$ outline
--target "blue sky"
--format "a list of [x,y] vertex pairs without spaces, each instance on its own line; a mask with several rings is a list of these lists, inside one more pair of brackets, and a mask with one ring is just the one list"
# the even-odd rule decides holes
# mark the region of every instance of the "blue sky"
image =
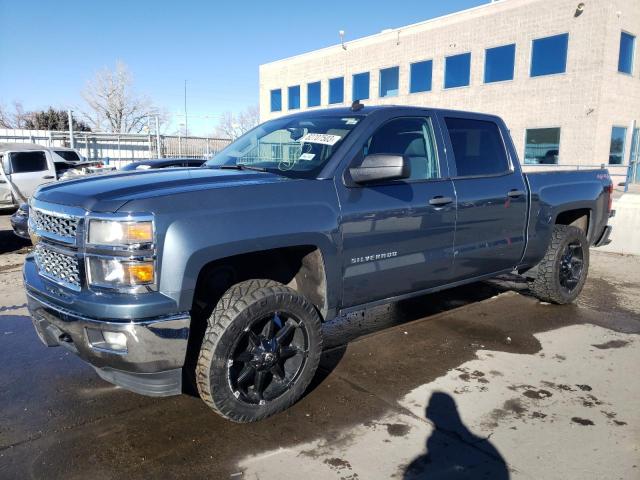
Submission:
[[198,134],[210,133],[220,114],[225,111],[238,111],[258,102],[258,68],[260,64],[338,43],[338,30],[344,29],[348,40],[482,4],[490,0],[410,0],[400,1],[364,0],[308,2],[287,0],[218,2],[212,1],[128,1],[114,0],[103,2],[67,0],[48,1],[0,0],[0,103],[9,105],[14,101],[21,101],[27,109],[45,108],[50,105],[67,108],[81,104],[80,91],[98,69],[114,65],[118,58],[128,65],[134,76],[136,90],[147,95],[171,114],[182,112],[184,80],[188,82],[189,129]]

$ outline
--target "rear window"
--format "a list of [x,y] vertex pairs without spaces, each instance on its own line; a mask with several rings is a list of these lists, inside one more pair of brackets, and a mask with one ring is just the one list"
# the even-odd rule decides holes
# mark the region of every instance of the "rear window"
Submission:
[[445,119],[453,149],[457,171],[457,176],[482,176],[500,174],[509,171],[509,165],[503,141],[498,127],[494,122],[481,120],[449,117]]
[[45,153],[38,151],[18,152],[11,153],[11,167],[12,173],[23,173],[43,171],[47,171],[47,163]]
[[56,150],[55,153],[59,156],[68,161],[72,161],[76,162],[80,160],[79,156],[78,155],[75,151],[63,150],[60,151]]

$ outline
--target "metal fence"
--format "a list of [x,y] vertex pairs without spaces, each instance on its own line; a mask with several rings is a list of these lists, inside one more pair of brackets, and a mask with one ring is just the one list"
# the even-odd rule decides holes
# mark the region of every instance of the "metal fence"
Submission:
[[[89,160],[103,160],[118,167],[133,161],[159,157],[174,158],[210,158],[229,144],[231,140],[227,139],[208,137],[185,137],[170,135],[101,133],[91,132],[73,132],[73,142],[76,149]],[[31,130],[19,129],[0,129],[0,143],[35,143],[47,147],[70,147],[72,142],[68,131]]]

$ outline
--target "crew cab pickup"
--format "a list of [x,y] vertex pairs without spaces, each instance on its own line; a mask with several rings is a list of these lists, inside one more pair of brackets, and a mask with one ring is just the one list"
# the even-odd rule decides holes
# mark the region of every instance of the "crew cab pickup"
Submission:
[[240,423],[259,420],[287,408],[302,395],[314,375],[322,348],[321,322],[376,305],[476,281],[514,271],[527,277],[534,296],[556,305],[574,301],[587,278],[590,248],[609,242],[612,182],[606,169],[523,174],[508,130],[501,119],[491,115],[413,107],[364,107],[355,103],[351,108],[316,110],[270,120],[239,138],[202,167],[116,173],[41,186],[30,201],[30,228],[38,243],[24,264],[24,282],[35,329],[46,346],[63,346],[93,366],[103,379],[138,393],[159,396],[178,394],[193,380],[204,402],[224,417]]
[[64,147],[46,147],[36,144],[0,143],[0,162],[4,175],[0,174],[0,208],[7,208],[18,207],[22,201],[30,197],[40,185],[75,176],[106,171],[99,161],[86,161],[75,149]]

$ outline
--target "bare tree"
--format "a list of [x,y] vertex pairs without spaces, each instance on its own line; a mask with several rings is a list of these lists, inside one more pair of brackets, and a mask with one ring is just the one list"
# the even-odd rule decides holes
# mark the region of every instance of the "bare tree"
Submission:
[[221,118],[213,134],[218,137],[235,139],[259,124],[259,109],[257,105],[255,106],[251,106],[246,109],[245,110],[235,114],[228,111],[222,114]]
[[19,129],[28,128],[27,124],[29,117],[29,113],[25,112],[21,102],[13,101],[13,110],[12,112],[2,104],[0,104],[0,128],[6,128]]
[[120,133],[138,133],[143,131],[148,124],[151,117],[162,114],[148,97],[136,93],[133,88],[133,78],[127,66],[119,60],[113,70],[106,68],[96,73],[95,77],[87,83],[86,88],[82,91],[82,95],[88,107],[88,111],[83,112],[84,117],[91,126],[93,130]]

